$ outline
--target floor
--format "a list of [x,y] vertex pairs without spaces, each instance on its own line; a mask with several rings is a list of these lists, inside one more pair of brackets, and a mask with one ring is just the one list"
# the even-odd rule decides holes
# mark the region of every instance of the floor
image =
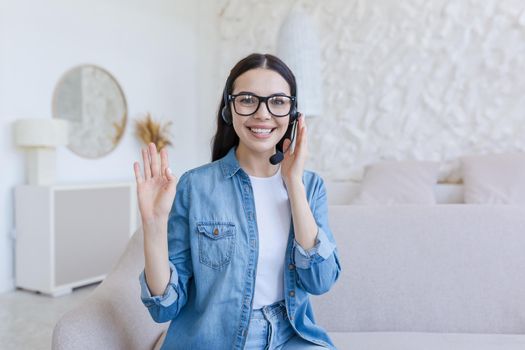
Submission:
[[63,314],[74,307],[87,297],[95,288],[99,283],[75,289],[69,294],[55,298],[40,294],[21,290],[0,294],[0,349],[5,350],[17,349],[47,350],[51,349],[51,344],[52,334],[54,326]]

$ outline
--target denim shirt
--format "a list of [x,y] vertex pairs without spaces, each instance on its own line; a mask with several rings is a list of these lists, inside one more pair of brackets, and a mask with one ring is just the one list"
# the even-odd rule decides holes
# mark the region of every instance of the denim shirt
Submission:
[[[168,220],[168,244],[171,278],[162,296],[152,296],[147,286],[144,271],[140,274],[141,299],[156,323],[171,321],[162,349],[244,349],[252,309],[258,256],[258,233],[253,192],[248,174],[240,167],[235,153],[236,147],[232,147],[226,156],[213,162],[185,172],[178,181],[175,199]],[[315,247],[305,251],[294,239],[293,217],[291,221],[285,260],[284,283],[285,302],[289,320],[297,333],[304,339],[331,349],[335,347],[324,329],[316,324],[308,294],[320,295],[328,291],[338,278],[341,270],[335,241],[328,224],[327,197],[322,178],[313,172],[305,171],[303,176],[308,202],[318,227]]]

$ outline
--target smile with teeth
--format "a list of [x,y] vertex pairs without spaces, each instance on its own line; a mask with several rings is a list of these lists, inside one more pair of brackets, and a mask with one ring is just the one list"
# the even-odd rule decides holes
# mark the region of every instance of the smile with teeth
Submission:
[[276,129],[274,128],[254,128],[248,127],[253,134],[260,135],[268,135]]

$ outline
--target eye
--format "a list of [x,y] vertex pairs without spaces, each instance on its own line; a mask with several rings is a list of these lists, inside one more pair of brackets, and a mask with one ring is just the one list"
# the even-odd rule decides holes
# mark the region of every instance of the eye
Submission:
[[237,97],[238,102],[244,105],[249,105],[256,104],[257,102],[257,98],[251,95],[241,95]]
[[274,96],[276,97],[272,97],[269,102],[273,105],[277,106],[281,106],[285,105],[289,103],[289,99],[287,97],[283,96]]

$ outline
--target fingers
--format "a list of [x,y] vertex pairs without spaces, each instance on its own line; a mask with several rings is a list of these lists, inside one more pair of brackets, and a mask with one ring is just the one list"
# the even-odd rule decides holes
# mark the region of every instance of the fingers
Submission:
[[289,138],[286,138],[283,142],[282,146],[283,156],[284,154],[284,159],[286,159],[290,156],[291,152],[290,147],[289,147],[291,142]]
[[304,114],[301,114],[298,121],[299,122],[297,134],[297,139],[294,151],[294,154],[301,154],[305,152],[306,152],[306,144],[307,140],[306,131],[307,131],[305,123],[305,119]]
[[143,161],[144,171],[144,176],[145,180],[147,180],[151,178],[151,167],[147,149],[141,149]]
[[160,151],[161,159],[161,175],[165,177],[167,181],[171,182],[175,182],[175,177],[172,173],[172,171],[169,167],[169,163],[167,150],[164,148]]
[[284,153],[288,153],[290,144],[291,144],[291,140],[288,138],[286,138],[283,143],[283,149]]
[[138,162],[134,162],[133,166],[135,175],[136,181],[138,184],[143,182],[144,181],[141,174],[140,169],[140,164]]
[[157,150],[155,144],[151,142],[148,146],[148,151],[151,163],[151,176],[156,178],[159,174],[159,168],[160,166],[157,154]]
[[302,128],[302,132],[301,134],[303,149],[306,150],[307,148],[307,127],[305,119],[305,118],[304,114],[302,117],[303,119],[302,124],[303,124]]
[[168,162],[168,157],[167,152],[165,148],[164,148],[160,151],[161,165],[161,176],[165,176],[167,179],[166,170],[167,170],[169,165]]
[[169,182],[173,182],[175,181],[175,177],[172,173],[171,169],[168,166],[165,171],[165,175],[167,179]]
[[138,182],[146,181],[152,178],[160,176],[163,177],[169,181],[174,181],[175,179],[169,168],[169,164],[167,151],[163,148],[160,152],[160,163],[157,155],[157,151],[156,147],[154,143],[150,143],[146,148],[141,149],[142,156],[144,165],[144,177],[143,179],[140,173],[140,166],[137,161],[134,164],[135,176]]

